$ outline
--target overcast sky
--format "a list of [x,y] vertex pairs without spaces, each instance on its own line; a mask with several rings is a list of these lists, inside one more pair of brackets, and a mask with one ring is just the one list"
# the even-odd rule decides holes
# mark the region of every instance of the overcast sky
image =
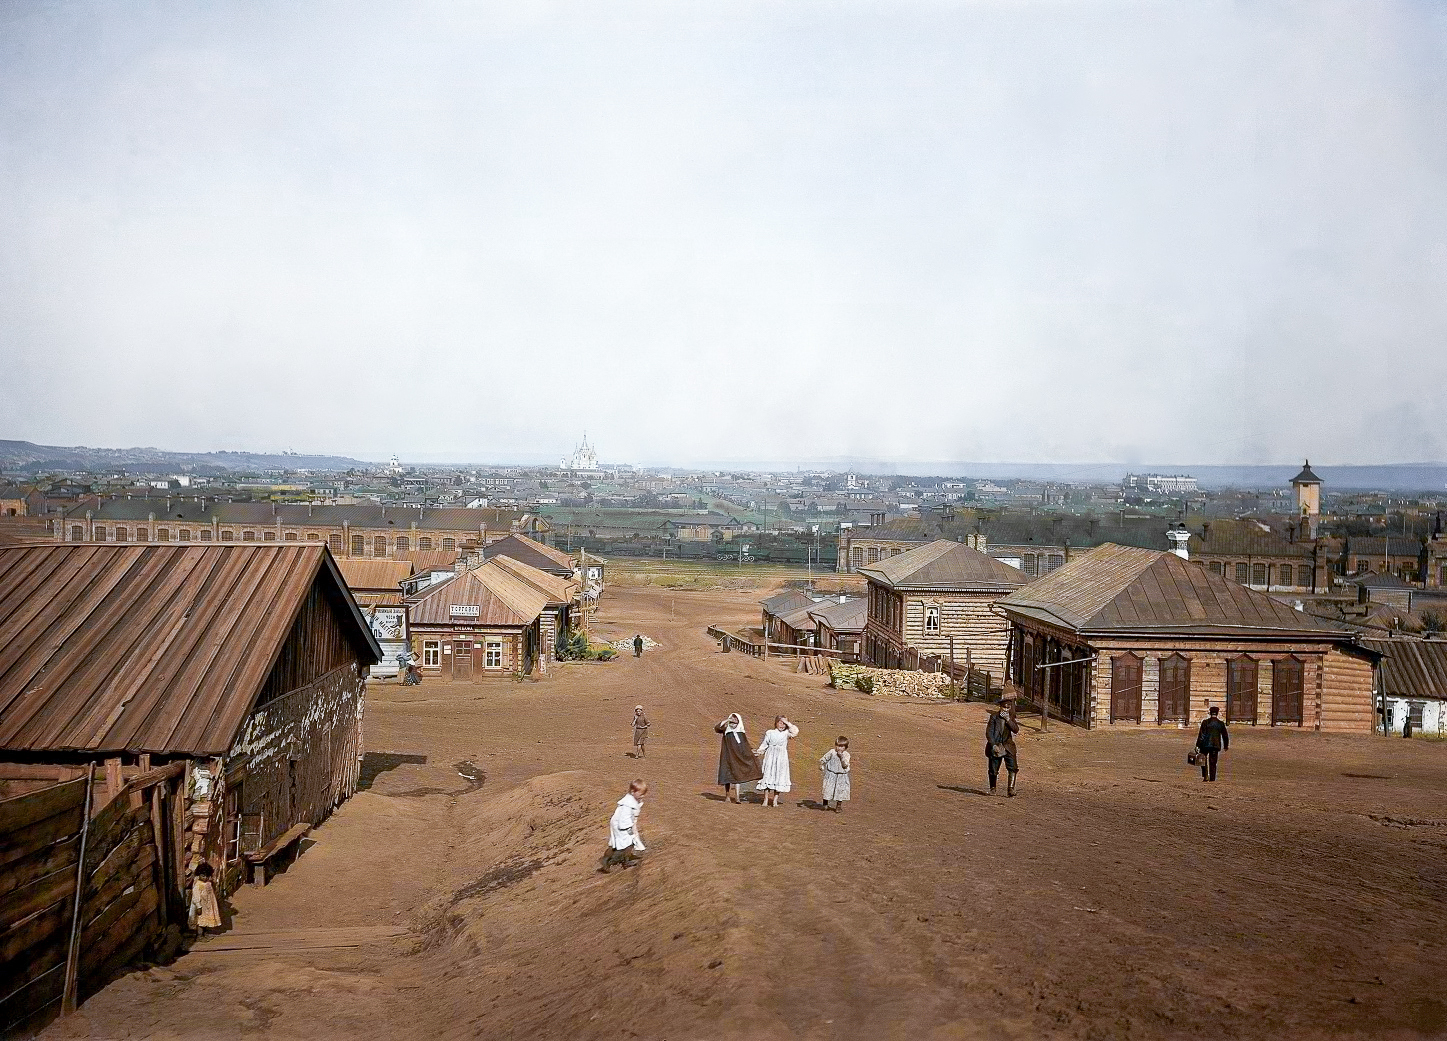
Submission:
[[581,3],[21,3],[0,5],[0,436],[53,444],[312,451],[414,460],[557,461],[586,430],[607,462],[979,461],[1388,462],[1447,458],[1447,5],[1431,3]]

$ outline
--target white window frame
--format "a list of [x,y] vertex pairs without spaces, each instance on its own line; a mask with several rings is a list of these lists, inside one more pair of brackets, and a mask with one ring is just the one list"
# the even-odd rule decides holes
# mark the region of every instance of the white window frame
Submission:
[[422,645],[423,649],[423,667],[439,667],[441,663],[441,640],[424,640]]
[[500,669],[504,667],[503,660],[503,642],[499,640],[487,640],[485,647],[484,668],[491,668]]
[[923,626],[924,633],[931,635],[940,633],[940,607],[933,605],[926,605],[924,609]]

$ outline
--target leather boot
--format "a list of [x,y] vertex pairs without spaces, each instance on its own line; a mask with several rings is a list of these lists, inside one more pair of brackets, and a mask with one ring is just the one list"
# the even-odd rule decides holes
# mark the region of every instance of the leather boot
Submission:
[[1012,797],[1015,795],[1016,779],[1016,774],[1012,773],[1008,775],[1007,784],[1007,797]]

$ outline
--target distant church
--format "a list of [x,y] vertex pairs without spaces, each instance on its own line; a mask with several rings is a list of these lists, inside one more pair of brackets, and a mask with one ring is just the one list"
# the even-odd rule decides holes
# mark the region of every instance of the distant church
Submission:
[[595,448],[588,443],[586,431],[582,443],[576,448],[571,457],[563,460],[560,465],[562,469],[577,471],[595,471],[599,468]]

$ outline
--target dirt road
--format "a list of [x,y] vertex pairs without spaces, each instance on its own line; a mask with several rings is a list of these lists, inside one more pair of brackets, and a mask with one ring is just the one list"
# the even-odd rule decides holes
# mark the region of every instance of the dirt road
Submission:
[[[759,594],[633,589],[605,598],[601,629],[620,638],[641,631],[663,645],[639,660],[565,666],[544,681],[373,687],[367,697],[368,787],[314,833],[315,843],[267,888],[237,894],[234,937],[270,934],[269,948],[202,952],[118,980],[47,1037],[493,1038],[812,1039],[1424,1037],[1447,1033],[1443,923],[1447,921],[1447,748],[1440,744],[1237,729],[1214,787],[1185,766],[1188,734],[1033,731],[1021,734],[1021,797],[985,796],[981,707],[867,697],[713,646],[703,626],[753,621]],[[802,727],[791,753],[796,789],[777,810],[718,801],[714,724],[732,709],[742,713],[755,740],[779,711]],[[610,809],[634,775],[654,784],[640,823],[650,850],[641,869],[597,875]],[[854,798],[842,814],[819,812],[818,758],[841,732],[855,752]],[[631,759],[629,720],[640,702],[654,723],[646,761]]]

